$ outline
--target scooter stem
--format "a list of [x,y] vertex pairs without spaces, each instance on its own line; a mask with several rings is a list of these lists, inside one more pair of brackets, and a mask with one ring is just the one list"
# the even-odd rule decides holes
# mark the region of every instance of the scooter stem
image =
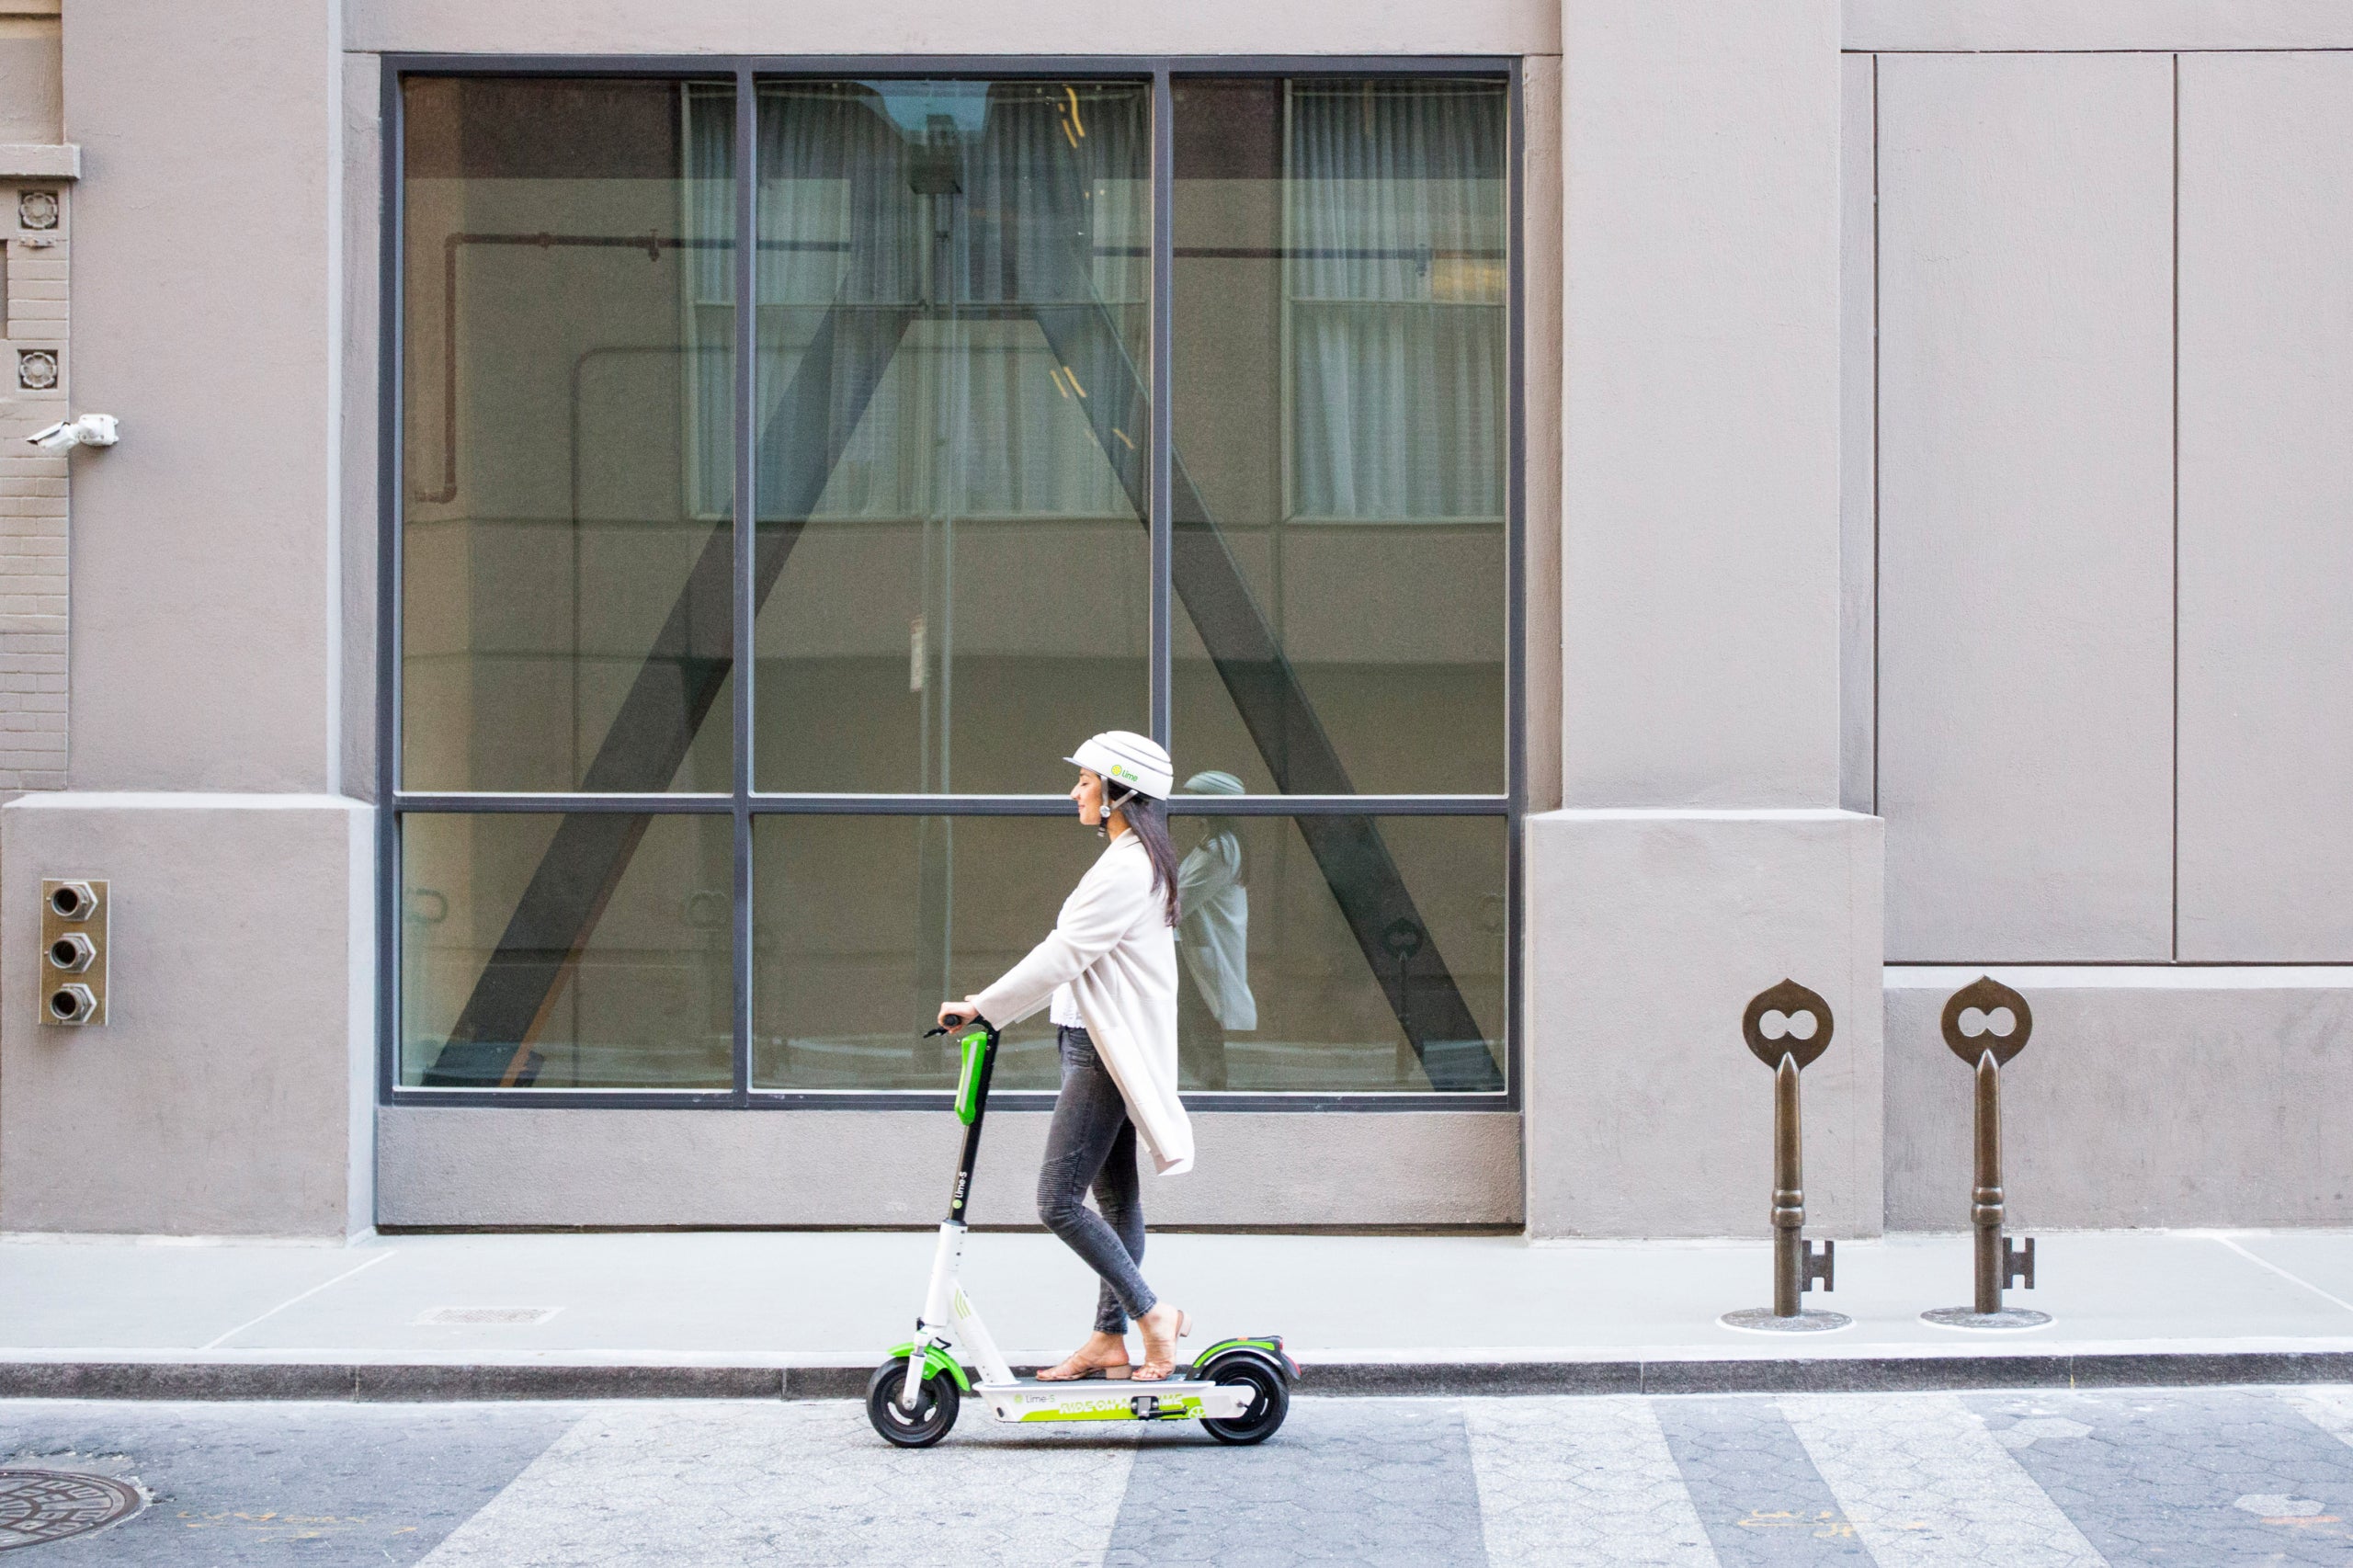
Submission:
[[976,1163],[999,1036],[995,1027],[982,1023],[985,1038],[977,1063],[964,1062],[960,1070],[959,1102],[960,1116],[969,1105],[962,1147],[947,1216],[942,1225],[917,1335],[899,1397],[903,1409],[916,1408],[928,1333],[945,1335],[953,1322],[959,1346],[979,1362],[988,1375],[1001,1380],[1009,1376],[1001,1356],[956,1282],[966,1223],[965,1214]]

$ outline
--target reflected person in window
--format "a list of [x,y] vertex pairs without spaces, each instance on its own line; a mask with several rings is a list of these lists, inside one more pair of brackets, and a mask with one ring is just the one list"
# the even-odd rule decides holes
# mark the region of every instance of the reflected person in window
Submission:
[[[1247,925],[1248,910],[1243,842],[1227,817],[1196,817],[1196,842],[1185,856],[1176,876],[1182,911],[1176,937],[1183,967],[1179,997],[1179,1062],[1190,1081],[1211,1090],[1227,1089],[1226,1035],[1257,1028],[1256,1006],[1248,983]],[[1206,769],[1187,779],[1182,790],[1188,794],[1238,796],[1246,792],[1241,780],[1229,771]]]
[[[1097,1273],[1100,1281],[1094,1333],[1075,1352],[1040,1377],[1058,1381],[1099,1374],[1154,1381],[1171,1376],[1188,1316],[1155,1297],[1140,1272],[1145,1240],[1136,1163],[1139,1136],[1163,1176],[1181,1174],[1192,1165],[1193,1140],[1178,1091],[1176,928],[1179,914],[1177,869],[1165,818],[1173,773],[1166,751],[1143,734],[1114,730],[1092,737],[1068,760],[1081,770],[1070,795],[1082,824],[1097,829],[1110,842],[1061,908],[1053,932],[995,983],[963,1001],[942,1004],[940,1023],[977,1017],[1002,1029],[1047,1005],[1058,1032],[1063,1074],[1039,1184],[1039,1216]],[[1131,1317],[1143,1338],[1143,1363],[1131,1369],[1124,1335]],[[1091,1187],[1100,1213],[1089,1210],[1083,1200]]]

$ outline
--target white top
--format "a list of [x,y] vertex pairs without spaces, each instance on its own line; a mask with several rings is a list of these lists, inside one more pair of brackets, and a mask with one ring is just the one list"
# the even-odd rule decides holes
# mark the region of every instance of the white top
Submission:
[[1230,1031],[1249,1031],[1257,1028],[1256,1004],[1247,978],[1247,891],[1241,880],[1242,847],[1231,828],[1219,827],[1186,856],[1177,873],[1182,915],[1178,930],[1180,954],[1191,978],[1222,1027]]
[[1154,890],[1151,860],[1131,831],[1111,841],[1064,903],[1053,931],[999,980],[972,998],[983,1017],[1001,1030],[1035,1012],[1058,993],[1067,992],[1080,1026],[1087,1030],[1160,1174],[1177,1175],[1190,1168],[1194,1153],[1189,1120],[1178,1094],[1175,933],[1166,922],[1165,892]]

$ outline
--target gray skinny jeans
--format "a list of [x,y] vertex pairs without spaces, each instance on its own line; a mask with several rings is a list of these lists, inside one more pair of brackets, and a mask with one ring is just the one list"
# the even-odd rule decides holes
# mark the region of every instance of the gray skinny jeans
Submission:
[[[1086,1262],[1101,1279],[1095,1326],[1101,1333],[1123,1335],[1131,1316],[1142,1316],[1157,1302],[1138,1269],[1146,1245],[1136,1158],[1136,1134],[1119,1086],[1101,1063],[1086,1030],[1062,1026],[1057,1035],[1063,1073],[1038,1187],[1039,1218]],[[1101,1213],[1089,1210],[1083,1200],[1090,1186]]]

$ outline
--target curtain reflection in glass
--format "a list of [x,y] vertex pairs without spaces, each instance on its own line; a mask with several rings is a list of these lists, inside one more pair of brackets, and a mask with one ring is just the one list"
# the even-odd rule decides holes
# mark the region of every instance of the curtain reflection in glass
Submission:
[[791,83],[764,86],[760,100],[760,350],[756,783],[762,790],[985,791],[1052,790],[1073,736],[1142,722],[1149,603],[1144,398],[1149,322],[1149,92],[1142,85],[982,82]]
[[[1174,422],[1178,471],[1174,744],[1180,753],[1224,755],[1253,791],[1489,792],[1506,789],[1507,370],[1507,93],[1502,84],[1460,80],[1195,79],[1176,85]],[[1245,585],[1253,613],[1237,612],[1224,574]]]

